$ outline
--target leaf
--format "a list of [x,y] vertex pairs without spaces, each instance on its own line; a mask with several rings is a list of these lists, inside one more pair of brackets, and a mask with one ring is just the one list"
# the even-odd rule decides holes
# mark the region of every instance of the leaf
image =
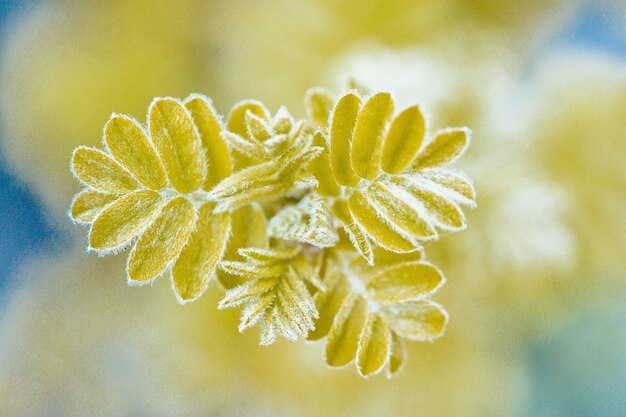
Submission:
[[365,299],[358,295],[354,294],[350,294],[345,300],[335,318],[332,326],[328,335],[326,347],[326,361],[328,365],[335,367],[343,366],[351,362],[355,357],[357,351],[360,334],[366,319],[367,311],[367,303]]
[[222,126],[215,110],[210,100],[206,97],[198,95],[192,95],[185,100],[184,104],[190,114],[199,134],[206,159],[207,170],[203,188],[209,190],[223,179],[229,176],[232,171],[230,155],[226,144],[224,140],[221,136]]
[[387,372],[387,377],[391,378],[397,374],[403,367],[403,366],[406,361],[406,348],[404,340],[395,333],[391,331],[391,352],[388,365]]
[[[267,235],[267,221],[263,212],[257,205],[249,205],[230,212],[231,223],[231,232],[223,259],[232,261],[243,260],[243,257],[238,253],[239,248],[258,248],[262,249],[268,247],[269,243]],[[232,288],[243,283],[241,277],[228,273],[218,268],[217,275],[218,280],[225,289]]]
[[348,200],[348,206],[353,217],[363,228],[374,241],[381,246],[391,251],[398,252],[408,252],[418,249],[417,244],[409,239],[405,234],[400,231],[386,219],[382,218],[377,208],[370,203],[361,191],[355,190]]
[[458,174],[447,171],[439,170],[426,170],[419,173],[419,174],[428,181],[436,184],[451,192],[451,198],[460,203],[473,205],[476,197],[474,187],[470,181],[470,180]]
[[268,233],[272,236],[287,240],[292,240],[307,243],[319,247],[331,247],[338,241],[338,237],[332,223],[331,214],[325,200],[318,196],[308,195],[301,200],[296,206],[289,206],[282,210],[269,221]]
[[262,143],[271,137],[273,132],[267,121],[263,118],[256,115],[249,110],[245,112],[244,122],[247,128],[248,133],[248,137]]
[[370,202],[374,204],[377,209],[389,219],[399,228],[414,237],[423,240],[433,239],[437,237],[437,233],[433,226],[424,217],[413,203],[410,198],[405,198],[400,194],[392,191],[383,184],[379,182],[374,182],[367,190],[367,196]]
[[423,183],[412,181],[406,178],[400,177],[393,179],[395,183],[399,185],[414,198],[422,204],[429,219],[436,223],[441,228],[456,230],[462,229],[466,226],[465,217],[461,209],[453,202],[429,188]]
[[[259,321],[261,325],[261,344],[273,343],[278,334],[290,340],[295,340],[299,337],[305,337],[313,327],[313,319],[319,317],[314,302],[304,282],[305,277],[298,275],[294,269],[290,268],[290,258],[285,258],[287,253],[293,254],[289,249],[286,253],[276,252],[276,257],[268,256],[272,251],[264,252],[253,250],[245,252],[247,260],[243,262],[222,262],[222,267],[227,266],[231,267],[235,264],[239,264],[239,269],[249,279],[245,283],[227,291],[225,297],[219,304],[219,308],[225,308],[243,305],[244,309],[240,326],[240,331]],[[261,255],[261,259],[257,259],[257,255]]]
[[393,112],[393,101],[389,93],[378,93],[371,97],[363,106],[358,115],[352,141],[351,154],[352,167],[357,174],[362,178],[372,180],[378,176],[380,168],[385,128],[388,121]]
[[266,107],[260,102],[256,100],[245,100],[236,104],[229,113],[227,120],[227,130],[240,136],[248,139],[248,128],[245,122],[246,113],[250,112],[250,113],[260,117],[268,123],[270,119],[270,114]]
[[385,139],[382,154],[382,168],[386,173],[395,174],[402,172],[412,162],[421,146],[424,137],[426,126],[424,115],[422,113],[420,107],[416,105],[408,108],[401,112],[393,121]]
[[429,300],[419,300],[400,303],[384,305],[381,310],[381,314],[386,318],[394,332],[400,336],[410,340],[421,341],[431,341],[443,335],[448,319],[448,313],[438,304]]
[[252,279],[232,289],[227,290],[223,299],[219,302],[218,307],[220,309],[236,307],[246,302],[247,299],[261,296],[274,288],[279,283],[279,278],[275,276],[267,277]]
[[445,166],[453,162],[465,152],[470,142],[471,131],[465,127],[460,129],[448,129],[443,131],[427,144],[425,148],[419,153],[417,158],[413,163],[412,168],[421,170],[427,168],[436,168]]
[[389,359],[391,348],[391,333],[385,320],[376,313],[369,313],[362,331],[359,338],[356,363],[359,374],[366,378],[379,372],[384,368]]
[[179,254],[187,242],[195,224],[196,216],[193,206],[185,197],[176,197],[166,204],[157,218],[148,229],[144,232],[136,243],[128,259],[127,269],[130,282],[143,283],[151,280],[160,274]]
[[348,207],[348,203],[344,200],[338,200],[332,205],[332,210],[336,217],[343,225],[345,231],[353,245],[370,265],[374,265],[374,260],[372,247],[370,241],[365,232],[360,225],[356,223]]
[[330,136],[330,160],[334,175],[339,184],[347,186],[355,186],[360,180],[353,169],[351,161],[351,143],[361,104],[359,97],[352,93],[348,93],[339,99],[334,108],[331,119]]
[[266,147],[253,137],[251,138],[244,138],[236,134],[227,131],[223,131],[222,136],[223,140],[229,144],[233,150],[244,156],[253,163],[258,163],[265,162],[271,159],[271,155]]
[[230,230],[230,216],[226,213],[213,214],[214,203],[205,203],[198,211],[198,219],[195,229],[186,245],[181,252],[172,269],[172,283],[179,302],[184,303],[193,301],[203,294],[208,287],[209,281],[214,274],[218,263],[225,251],[228,234]]
[[100,193],[91,189],[85,189],[79,193],[76,194],[71,203],[69,216],[76,222],[86,224],[91,223],[98,214],[109,204],[120,197],[116,195]]
[[159,193],[149,190],[141,190],[129,194],[108,205],[94,220],[89,235],[89,248],[102,251],[116,249],[122,246],[139,234],[154,221],[163,206],[163,201]]
[[184,106],[174,99],[166,98],[160,98],[153,101],[149,109],[149,128],[152,139],[165,168],[168,177],[175,190],[183,194],[195,191],[203,185],[206,172],[206,165],[205,158],[198,132],[193,123],[191,116]]
[[319,156],[309,163],[308,170],[316,179],[319,182],[315,189],[318,194],[325,196],[335,196],[339,195],[340,190],[331,168],[330,163],[330,155],[328,150],[328,146],[324,137],[321,132],[317,132],[314,137],[313,144],[323,149]]
[[441,287],[445,281],[443,274],[436,268],[428,263],[418,262],[412,262],[408,263],[404,263],[389,267],[380,271],[367,282],[366,287],[368,293],[373,300],[380,302],[402,302],[422,298],[433,293]]
[[127,116],[119,115],[113,115],[105,125],[104,134],[106,145],[112,156],[123,166],[142,184],[146,187],[153,190],[159,190],[167,187],[167,177],[162,164],[146,133],[137,121]]
[[332,272],[324,282],[326,290],[317,293],[315,299],[316,306],[319,316],[315,323],[315,329],[309,333],[307,338],[312,341],[321,339],[327,335],[333,323],[333,319],[337,314],[344,300],[350,292],[350,286],[345,276],[339,272]]
[[327,90],[320,88],[312,88],[307,91],[305,98],[305,105],[307,113],[307,117],[316,125],[324,128],[328,126],[329,117],[333,107],[333,99],[331,94]]
[[274,135],[278,135],[289,134],[294,126],[295,121],[285,106],[281,106],[275,114],[271,124],[271,131]]
[[83,183],[102,193],[117,194],[124,194],[137,189],[139,185],[132,175],[117,162],[105,153],[97,149],[81,146],[76,149],[72,155],[71,168],[74,175]]

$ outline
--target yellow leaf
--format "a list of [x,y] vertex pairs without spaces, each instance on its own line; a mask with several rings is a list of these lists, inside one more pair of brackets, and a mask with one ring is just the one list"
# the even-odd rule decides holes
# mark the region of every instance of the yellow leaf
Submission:
[[453,162],[464,153],[468,146],[470,141],[470,130],[465,127],[460,129],[448,129],[441,132],[432,140],[425,147],[418,155],[412,166],[415,169],[435,168],[444,166]]
[[152,224],[141,236],[135,245],[128,259],[127,270],[131,282],[144,283],[158,276],[179,254],[186,243],[193,229],[196,219],[196,215],[193,205],[183,197],[178,197],[171,200],[164,206],[156,220]]
[[421,146],[425,132],[425,120],[419,106],[412,106],[401,112],[393,121],[385,139],[382,154],[382,169],[386,172],[392,174],[396,174],[401,172],[412,162]]
[[178,298],[181,303],[189,302],[194,300],[204,293],[216,269],[218,262],[221,258],[225,249],[230,226],[230,218],[228,213],[213,214],[214,203],[205,203],[198,211],[198,219],[196,227],[187,244],[181,252],[172,269],[173,286]]
[[385,320],[376,313],[369,313],[362,331],[359,338],[357,354],[357,369],[360,375],[364,377],[368,377],[381,371],[387,363],[390,354],[391,344],[391,334],[388,326]]
[[448,318],[447,312],[438,304],[429,300],[418,300],[392,304],[387,304],[383,305],[381,312],[387,320],[394,332],[400,336],[410,340],[421,341],[431,341],[439,337],[444,333]]
[[135,178],[146,187],[153,190],[159,190],[167,186],[167,179],[165,171],[159,158],[144,129],[140,126],[138,122],[129,117],[121,115],[114,115],[105,126],[105,143],[112,156],[123,166],[136,177]]
[[397,183],[423,205],[429,218],[436,223],[440,227],[455,230],[461,229],[465,227],[465,217],[459,206],[436,192],[421,184],[413,182],[405,178],[393,178]]
[[231,289],[227,290],[225,296],[220,302],[218,306],[219,309],[230,308],[236,307],[244,303],[249,299],[253,299],[262,295],[273,289],[280,281],[279,277],[274,276],[270,277],[265,277],[254,279],[249,279],[244,283]]
[[89,189],[85,189],[79,193],[73,198],[70,209],[70,215],[72,219],[78,223],[91,223],[96,216],[102,211],[104,207],[116,200],[120,196],[109,194],[105,194]]
[[102,193],[119,194],[125,194],[138,188],[139,184],[126,169],[108,155],[98,149],[80,146],[73,153],[71,164],[71,169],[75,176],[83,183]]
[[[238,252],[238,248],[267,248],[269,244],[267,233],[267,220],[262,210],[256,205],[248,205],[240,208],[230,213],[231,221],[231,233],[223,259],[233,261],[240,261],[244,259]],[[230,274],[218,269],[217,276],[219,282],[225,289],[229,289],[241,284],[244,280],[236,275]]]
[[120,247],[139,234],[149,225],[150,225],[159,213],[163,205],[163,200],[159,193],[149,190],[141,190],[129,194],[110,204],[94,219],[89,236],[89,248],[97,250],[111,250]]
[[444,284],[445,280],[441,272],[436,268],[430,264],[419,262],[413,262],[409,263],[404,263],[384,269],[372,277],[366,284],[366,289],[373,300],[381,302],[401,302],[409,300],[421,298],[433,293]]
[[271,130],[274,135],[278,135],[287,134],[291,131],[294,126],[294,120],[289,112],[285,106],[281,106],[276,113],[273,120],[272,119]]
[[350,152],[353,134],[361,104],[359,97],[352,93],[348,93],[341,98],[336,104],[333,111],[331,119],[330,136],[330,155],[331,165],[336,179],[339,184],[347,186],[355,186],[360,181],[353,169],[351,161]]
[[404,340],[392,331],[391,346],[391,351],[387,373],[388,378],[391,378],[397,374],[402,368],[406,360],[406,348]]
[[342,223],[351,243],[365,259],[370,265],[374,265],[374,258],[371,244],[364,230],[355,221],[348,207],[348,203],[344,200],[338,200],[332,205],[332,210],[338,220]]
[[357,351],[360,334],[366,319],[367,311],[367,301],[360,296],[355,294],[350,294],[345,300],[334,319],[333,324],[328,334],[326,349],[326,361],[328,365],[336,367],[342,366],[351,362],[355,357]]
[[414,237],[424,240],[432,239],[437,237],[437,232],[429,222],[425,220],[416,207],[408,200],[393,192],[383,184],[379,182],[374,182],[367,190],[367,195],[371,202],[375,204],[377,208],[399,228]]
[[264,142],[272,136],[272,131],[267,121],[251,112],[252,111],[247,111],[244,117],[244,121],[247,127],[249,137],[258,140],[256,141]]
[[367,232],[372,239],[381,246],[391,251],[398,252],[409,252],[417,249],[418,247],[416,243],[412,241],[386,219],[381,218],[379,210],[369,202],[365,196],[361,191],[355,190],[351,195],[348,201],[348,205],[351,213],[355,219]]
[[319,314],[319,318],[315,321],[315,329],[309,333],[307,339],[312,341],[320,339],[327,335],[333,323],[333,320],[340,308],[345,298],[350,293],[350,286],[347,280],[343,274],[339,272],[333,272],[323,281],[326,288],[325,292],[319,291],[316,295],[315,301],[317,310]]
[[200,136],[207,163],[207,172],[203,187],[205,190],[209,190],[223,179],[229,176],[232,170],[230,156],[227,146],[221,135],[222,127],[216,112],[209,99],[203,96],[193,95],[186,100],[184,104],[189,111]]
[[260,117],[264,120],[269,123],[270,119],[270,115],[268,110],[261,102],[254,100],[246,100],[238,103],[233,107],[228,116],[227,120],[227,129],[231,132],[243,137],[248,137],[248,129],[245,121],[247,111],[248,112]]
[[305,104],[308,118],[316,125],[324,128],[328,126],[328,119],[333,106],[333,99],[331,94],[327,90],[320,88],[312,88],[307,91],[305,99]]
[[443,187],[448,190],[450,190],[458,201],[467,204],[475,201],[475,191],[474,187],[470,181],[462,176],[448,171],[436,170],[431,171],[427,170],[420,172],[420,175],[430,181]]
[[193,123],[191,116],[184,106],[174,99],[162,98],[153,101],[149,109],[149,126],[151,136],[172,185],[179,193],[190,193],[200,188],[203,184],[206,173],[206,164],[204,154],[198,132]]
[[323,150],[318,157],[309,163],[308,168],[309,172],[315,177],[319,184],[314,188],[318,194],[325,196],[335,196],[339,195],[340,190],[331,168],[330,163],[330,156],[325,139],[321,132],[317,132],[314,136],[313,145],[321,147]]
[[394,106],[390,93],[378,93],[370,98],[363,106],[358,115],[353,137],[351,151],[351,160],[354,171],[361,177],[369,180],[373,180],[378,176],[380,169],[384,134],[387,123],[393,112]]

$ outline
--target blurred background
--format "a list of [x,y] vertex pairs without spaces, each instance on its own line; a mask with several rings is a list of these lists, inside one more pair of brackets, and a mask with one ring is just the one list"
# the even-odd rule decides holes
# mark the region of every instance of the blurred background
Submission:
[[[614,417],[626,415],[626,6],[623,1],[522,0],[342,0],[84,1],[2,1],[0,12],[0,415],[13,416],[412,416]],[[469,126],[474,132],[472,147],[460,167],[477,183],[478,208],[469,214],[469,229],[428,247],[428,256],[449,279],[437,298],[452,315],[447,335],[435,343],[410,345],[408,365],[397,378],[360,380],[352,368],[337,370],[324,366],[322,344],[280,342],[270,348],[258,346],[255,332],[237,334],[237,312],[216,310],[221,291],[215,284],[201,300],[185,307],[178,305],[165,278],[146,289],[126,286],[123,256],[102,258],[86,252],[86,229],[71,225],[66,213],[72,195],[80,189],[67,168],[73,147],[100,144],[103,126],[112,112],[129,114],[142,121],[153,96],[185,97],[193,91],[210,96],[223,115],[239,100],[257,97],[274,111],[284,103],[294,115],[304,116],[303,97],[308,87],[323,86],[340,92],[350,77],[372,90],[391,90],[402,106],[421,102],[430,114],[430,127]]]

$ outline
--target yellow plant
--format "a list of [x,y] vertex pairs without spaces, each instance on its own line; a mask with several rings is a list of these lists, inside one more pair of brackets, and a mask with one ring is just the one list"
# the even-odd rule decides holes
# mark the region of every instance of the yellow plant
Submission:
[[392,118],[394,104],[390,93],[376,93],[365,100],[353,89],[336,100],[324,89],[312,89],[306,96],[308,119],[296,121],[284,107],[273,116],[261,102],[250,100],[235,105],[224,123],[206,96],[192,95],[183,101],[170,98],[156,98],[149,107],[146,126],[127,116],[114,114],[104,128],[104,150],[80,146],[73,152],[71,171],[85,187],[72,201],[69,216],[78,223],[90,224],[89,249],[104,254],[133,245],[126,265],[129,284],[146,284],[168,270],[176,297],[182,304],[199,298],[214,277],[227,291],[218,308],[243,307],[239,331],[260,324],[262,345],[272,344],[277,338],[317,340],[327,336],[326,361],[330,366],[343,366],[354,361],[359,374],[366,377],[387,369],[389,377],[399,370],[404,360],[404,340],[431,341],[443,334],[449,317],[442,307],[428,299],[446,281],[440,270],[424,260],[422,242],[438,240],[442,231],[455,231],[466,227],[461,205],[473,205],[474,191],[470,181],[460,174],[443,168],[458,158],[469,144],[469,129],[447,129],[428,139],[426,120],[419,106],[411,106]]

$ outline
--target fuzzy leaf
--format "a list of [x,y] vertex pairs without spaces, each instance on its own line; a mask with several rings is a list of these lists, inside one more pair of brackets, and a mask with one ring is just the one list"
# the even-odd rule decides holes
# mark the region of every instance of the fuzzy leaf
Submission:
[[333,272],[324,282],[327,290],[318,292],[315,299],[316,306],[319,316],[315,323],[315,329],[309,333],[308,340],[314,341],[322,338],[327,335],[333,323],[333,319],[337,314],[344,300],[350,292],[350,286],[347,280],[343,274],[338,272]]
[[330,160],[334,175],[339,184],[347,186],[355,186],[360,180],[353,169],[351,161],[351,143],[361,104],[359,97],[352,93],[348,93],[341,98],[336,104],[333,111],[331,119],[330,136]]
[[468,146],[470,141],[470,130],[466,128],[460,129],[448,129],[443,131],[430,141],[422,151],[418,155],[412,166],[415,169],[436,168],[445,166],[453,162],[464,153]]
[[344,200],[337,200],[333,205],[332,210],[336,217],[343,225],[345,231],[353,245],[370,265],[374,264],[373,252],[371,243],[364,230],[354,219],[348,207],[348,203]]
[[339,195],[340,190],[331,168],[330,163],[330,155],[328,150],[328,146],[324,137],[321,132],[317,132],[314,136],[313,145],[322,148],[323,150],[318,157],[309,164],[308,169],[318,182],[318,185],[314,188],[318,194],[325,196],[335,196]]
[[391,378],[397,374],[401,370],[403,366],[406,361],[406,348],[404,340],[395,333],[391,332],[392,335],[391,340],[391,352],[388,365],[387,372],[387,377]]
[[365,323],[367,312],[367,301],[359,295],[354,294],[350,294],[345,300],[334,319],[333,324],[329,332],[326,347],[326,361],[328,365],[336,367],[344,366],[352,361],[355,357],[357,350],[361,331]]
[[400,336],[410,340],[421,341],[431,341],[441,336],[445,330],[448,319],[448,314],[440,305],[429,300],[419,300],[417,301],[409,301],[401,303],[384,305],[381,312],[387,320],[394,332]]
[[201,142],[197,131],[190,115],[183,105],[176,100],[168,98],[157,99],[150,105],[149,114],[149,126],[152,139],[165,168],[168,177],[174,189],[181,193],[189,193],[197,190],[203,185],[206,172],[206,164]]
[[[267,234],[267,221],[263,212],[257,205],[248,205],[235,210],[230,213],[231,232],[223,259],[233,261],[240,261],[244,259],[238,252],[240,248],[267,248],[269,244]],[[240,276],[230,274],[218,268],[217,275],[218,280],[225,289],[229,289],[241,284],[244,282]]]
[[124,194],[137,189],[139,184],[132,175],[115,160],[105,153],[97,149],[81,146],[76,149],[73,154],[71,164],[71,169],[75,176],[83,183],[102,193],[117,194]]
[[112,250],[122,246],[139,234],[154,221],[163,206],[163,199],[157,192],[149,190],[141,190],[129,194],[110,204],[94,219],[89,236],[89,248],[97,250]]
[[162,164],[157,154],[146,133],[137,121],[127,116],[119,115],[114,115],[107,123],[104,130],[105,142],[108,149],[113,157],[123,166],[142,184],[146,187],[153,190],[159,190],[167,187],[167,177]]
[[373,180],[378,176],[380,169],[384,135],[386,126],[389,119],[393,112],[394,105],[390,93],[378,93],[370,98],[363,106],[358,115],[352,141],[351,152],[351,156],[352,166],[355,172],[361,177],[369,180]]
[[418,209],[412,202],[410,198],[403,198],[400,194],[392,192],[390,189],[380,182],[375,182],[367,189],[367,196],[372,203],[388,218],[399,228],[415,238],[425,240],[432,239],[437,237],[437,232],[429,222],[425,220],[423,216]]
[[385,248],[391,251],[398,252],[409,252],[418,248],[417,244],[412,241],[395,226],[390,223],[387,219],[381,217],[378,209],[370,203],[361,191],[354,190],[348,201],[348,205],[351,213],[356,220],[376,243]]
[[332,218],[325,200],[318,196],[309,195],[301,200],[297,205],[288,207],[282,210],[270,220],[268,232],[271,236],[281,238],[287,240],[292,240],[307,243],[319,247],[329,247],[334,245],[338,240],[337,234],[332,224]]
[[135,281],[139,283],[143,283],[151,280],[160,274],[179,254],[187,242],[195,224],[196,216],[193,205],[183,197],[176,197],[166,204],[157,218],[148,229],[144,232],[136,243],[128,259],[127,269],[130,282]]
[[72,219],[78,223],[86,224],[91,223],[98,214],[109,204],[116,200],[120,196],[100,193],[91,189],[85,189],[79,193],[73,198],[70,209],[70,215]]
[[227,145],[221,136],[222,126],[215,110],[209,99],[203,96],[193,95],[184,101],[184,104],[191,116],[194,123],[197,128],[202,144],[206,160],[207,170],[206,177],[203,186],[204,190],[209,190],[223,179],[230,175],[232,170],[230,157]]
[[391,333],[389,327],[384,319],[376,313],[369,313],[362,331],[359,338],[356,363],[359,374],[364,377],[368,377],[381,371],[387,363],[389,359],[391,348]]
[[227,127],[228,131],[248,139],[248,128],[245,122],[247,112],[260,117],[268,123],[270,119],[270,115],[268,110],[261,102],[254,100],[246,100],[236,104],[232,109],[228,116]]
[[465,217],[458,205],[439,194],[434,190],[428,188],[426,184],[415,181],[402,177],[398,177],[393,180],[407,192],[423,205],[429,219],[436,223],[439,227],[448,229],[457,230],[465,227]]
[[368,293],[375,301],[382,302],[401,302],[421,298],[433,293],[444,284],[445,280],[441,272],[436,268],[428,263],[416,262],[412,262],[392,266],[381,271],[375,275],[367,282],[366,287]]
[[213,214],[214,203],[205,203],[198,211],[198,219],[195,229],[186,245],[181,252],[172,269],[172,279],[173,287],[178,298],[181,303],[193,301],[203,294],[208,286],[209,281],[214,274],[218,263],[224,252],[230,227],[230,216],[226,213]]
[[328,121],[333,105],[333,99],[331,94],[327,90],[320,88],[312,88],[307,91],[305,99],[305,104],[307,112],[307,117],[316,125],[322,127],[328,127]]
[[395,174],[402,172],[412,162],[421,146],[425,132],[425,120],[419,106],[412,106],[401,112],[393,121],[385,139],[382,154],[382,168],[386,173]]
[[474,187],[470,181],[462,176],[448,171],[438,170],[426,170],[420,172],[420,175],[427,180],[439,185],[445,189],[450,191],[453,199],[459,203],[470,204],[474,202],[476,197]]

